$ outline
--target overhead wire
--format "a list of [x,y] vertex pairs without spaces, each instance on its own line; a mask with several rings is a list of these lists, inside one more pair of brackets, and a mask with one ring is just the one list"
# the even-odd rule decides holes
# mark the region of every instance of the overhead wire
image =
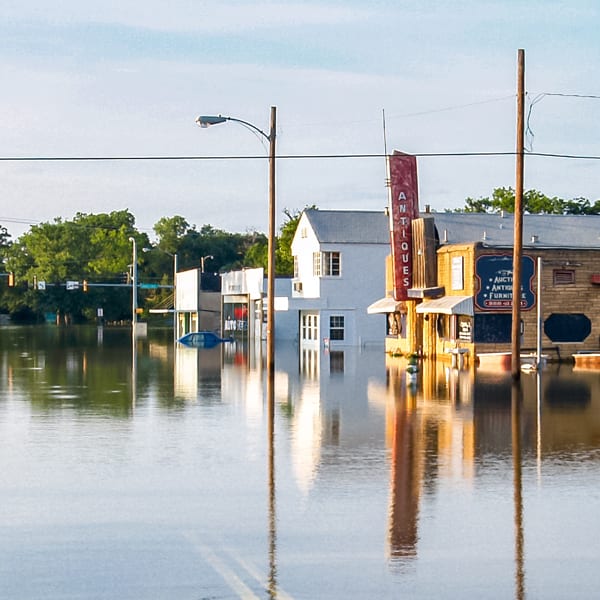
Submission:
[[[154,161],[199,161],[204,160],[208,161],[231,160],[264,160],[270,157],[259,155],[198,155],[120,156],[28,156],[16,157],[8,156],[0,157],[0,162],[65,162]],[[279,160],[312,159],[346,159],[369,158],[386,158],[386,153],[333,153],[331,154],[288,154],[275,156]],[[441,157],[478,157],[513,156],[518,154],[514,151],[462,151],[460,152],[410,152],[413,156],[422,158]],[[581,155],[561,153],[544,153],[531,151],[526,154],[533,156],[591,160],[600,159],[600,155]]]
[[[265,155],[200,155],[122,156],[0,156],[0,162],[117,162],[140,161],[188,161],[265,160]],[[529,104],[526,121],[525,135],[529,142],[526,146],[527,156],[573,160],[600,160],[600,155],[584,155],[574,154],[533,152],[533,142],[535,135],[531,126],[531,119],[534,106],[547,96],[586,99],[600,99],[600,95],[590,94],[575,94],[542,92],[537,94]],[[277,160],[338,159],[359,159],[372,158],[379,159],[387,157],[387,147],[383,153],[359,153],[276,155]],[[412,153],[416,158],[492,157],[516,156],[516,151],[468,151],[464,152],[420,152]],[[506,96],[475,102],[410,113],[392,115],[387,117],[394,119],[428,115],[496,102],[515,97],[514,93]],[[35,225],[42,222],[34,220],[5,217],[0,217],[1,222]],[[112,228],[99,226],[99,228]]]
[[[525,136],[528,141],[526,145],[526,149],[531,152],[533,149],[533,143],[535,135],[531,127],[531,118],[534,106],[546,97],[559,97],[568,98],[589,99],[593,99],[597,100],[600,99],[600,95],[590,94],[577,94],[546,92],[542,92],[537,94],[529,104],[529,107],[527,113],[525,131]],[[572,158],[569,156],[565,156],[565,158]]]

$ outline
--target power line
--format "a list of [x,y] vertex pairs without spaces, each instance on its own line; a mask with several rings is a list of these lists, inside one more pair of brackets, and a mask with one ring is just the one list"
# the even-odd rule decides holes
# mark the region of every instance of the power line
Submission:
[[572,98],[593,99],[600,99],[600,95],[586,94],[579,94],[557,93],[545,92],[538,95],[543,96],[548,96],[563,97]]
[[[164,161],[193,161],[268,160],[268,156],[256,155],[179,155],[169,156],[163,155],[161,156],[35,156],[11,157],[0,157],[0,162],[91,162]],[[345,159],[386,158],[386,153],[358,153],[348,154],[341,153],[337,154],[299,154],[277,155],[277,160],[335,159]],[[445,157],[477,157],[516,156],[516,151],[465,151],[463,152],[415,152],[410,154],[416,157],[424,158]],[[527,156],[534,156],[558,158],[589,160],[600,160],[600,155],[581,155],[558,153],[527,152]]]
[[[458,110],[475,106],[488,104],[515,98],[515,94],[503,96],[457,105],[442,107],[407,113],[394,114],[388,117],[390,119],[399,119],[422,116],[438,113]],[[321,126],[325,123],[330,126],[338,124],[344,126],[372,123],[379,122],[373,118],[368,119],[362,119],[338,121],[332,120],[317,122],[308,122],[303,121],[301,124],[295,123],[285,125],[285,131],[295,130]]]
[[[527,149],[531,151],[533,148],[533,143],[535,136],[530,124],[534,106],[542,100],[547,97],[575,98],[580,99],[593,99],[597,100],[600,99],[600,95],[590,94],[578,94],[543,92],[539,92],[530,103],[527,113],[525,133],[527,138],[529,141]],[[565,158],[573,158],[570,156],[565,156]]]
[[466,104],[443,107],[436,109],[432,109],[418,112],[408,113],[397,115],[392,115],[388,118],[396,119],[401,118],[407,118],[417,116],[421,116],[443,112],[458,110],[465,108],[492,103],[515,98],[515,94],[511,94],[509,95],[480,101],[476,101]]

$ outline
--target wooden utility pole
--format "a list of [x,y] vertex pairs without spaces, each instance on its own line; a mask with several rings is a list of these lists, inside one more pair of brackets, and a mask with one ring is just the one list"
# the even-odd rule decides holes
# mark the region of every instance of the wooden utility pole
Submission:
[[268,263],[267,318],[267,373],[270,380],[274,379],[275,357],[275,308],[274,303],[276,266],[275,262],[276,230],[276,194],[275,190],[276,176],[275,162],[276,160],[276,107],[271,107],[269,141],[269,218],[268,247]]
[[512,301],[512,323],[511,342],[512,360],[511,364],[512,376],[515,381],[520,379],[521,294],[522,254],[523,237],[522,233],[523,219],[523,189],[524,167],[524,116],[525,94],[525,57],[523,49],[518,49],[518,83],[517,106],[516,173],[514,219],[513,268]]

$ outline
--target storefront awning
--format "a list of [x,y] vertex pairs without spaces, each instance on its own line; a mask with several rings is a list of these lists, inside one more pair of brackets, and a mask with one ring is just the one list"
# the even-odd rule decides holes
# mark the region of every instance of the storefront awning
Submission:
[[404,302],[398,301],[391,297],[385,297],[379,300],[378,300],[367,307],[367,313],[370,314],[392,313],[397,312],[406,312]]
[[456,314],[473,316],[473,300],[471,296],[445,296],[433,300],[421,303],[416,308],[416,313],[429,313]]

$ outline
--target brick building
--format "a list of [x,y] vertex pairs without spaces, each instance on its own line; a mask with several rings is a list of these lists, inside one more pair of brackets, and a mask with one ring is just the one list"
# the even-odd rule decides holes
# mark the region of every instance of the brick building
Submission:
[[[387,350],[405,352],[417,351],[426,356],[451,357],[460,351],[476,356],[492,352],[510,351],[512,322],[512,276],[513,214],[451,213],[425,213],[413,223],[413,279],[408,301],[395,305],[389,302]],[[521,348],[535,350],[538,330],[538,302],[541,309],[542,348],[551,358],[569,358],[575,351],[600,349],[600,215],[524,215],[521,308]],[[391,290],[389,274],[386,289]]]

